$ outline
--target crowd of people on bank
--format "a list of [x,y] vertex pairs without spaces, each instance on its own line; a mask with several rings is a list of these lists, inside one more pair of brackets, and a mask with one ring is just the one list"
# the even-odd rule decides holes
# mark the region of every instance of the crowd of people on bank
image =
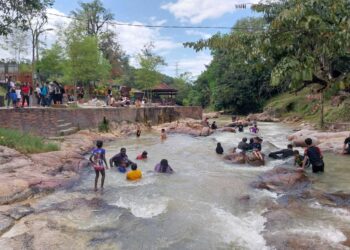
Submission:
[[20,83],[16,83],[12,81],[11,77],[9,77],[6,82],[6,93],[7,107],[12,107],[17,108],[22,107],[22,108],[31,106],[34,104],[38,106],[50,106],[52,103],[57,104],[62,104],[65,91],[64,87],[56,81],[50,82],[46,82],[41,84],[37,84],[34,89],[28,82]]

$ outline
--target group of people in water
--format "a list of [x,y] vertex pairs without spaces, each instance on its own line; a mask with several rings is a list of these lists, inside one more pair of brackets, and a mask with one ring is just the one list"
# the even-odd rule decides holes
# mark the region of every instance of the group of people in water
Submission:
[[[96,148],[92,150],[91,155],[89,159],[91,164],[95,171],[95,183],[94,187],[96,192],[98,189],[98,180],[101,173],[101,190],[104,186],[105,176],[105,170],[111,168],[116,168],[118,172],[126,174],[126,179],[130,181],[138,180],[142,178],[142,172],[139,168],[138,170],[138,166],[135,162],[131,161],[126,153],[126,148],[121,148],[119,153],[113,156],[109,161],[109,165],[107,164],[106,155],[106,151],[103,147],[103,141],[96,141]],[[163,159],[154,167],[154,171],[160,173],[166,173],[170,174],[174,172],[174,171],[169,164],[167,159]],[[136,160],[145,160],[149,157],[147,151],[143,151],[141,154],[136,157]],[[161,140],[166,140],[167,136],[164,128],[161,131]],[[141,132],[139,127],[137,129],[136,136],[140,138]],[[131,169],[128,171],[129,167]]]

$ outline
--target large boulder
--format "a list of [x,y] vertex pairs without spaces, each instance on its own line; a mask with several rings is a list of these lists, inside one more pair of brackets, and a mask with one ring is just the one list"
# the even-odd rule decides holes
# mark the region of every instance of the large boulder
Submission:
[[302,192],[311,185],[309,178],[305,175],[304,171],[300,171],[285,167],[278,167],[266,172],[259,176],[257,180],[252,183],[253,188],[265,189],[279,193],[289,192],[291,191],[296,192],[294,191]]
[[247,119],[248,119],[252,121],[256,120],[254,121],[267,122],[280,122],[280,119],[275,117],[271,112],[266,111],[262,113],[252,114],[248,115]]
[[209,113],[204,113],[203,115],[203,119],[207,119],[205,118],[212,119],[218,118],[220,117],[220,113],[218,112],[211,112]]
[[305,129],[296,132],[288,136],[288,140],[293,142],[292,143],[296,146],[300,147],[304,147],[306,146],[305,141],[306,138],[310,138],[313,140],[313,144],[316,145],[322,149],[320,150],[326,151],[337,152],[341,152],[345,138],[346,138],[350,135],[350,131],[336,132],[320,132],[312,130]]
[[167,131],[165,132],[171,133],[186,134],[194,136],[207,136],[213,133],[213,130],[206,126],[200,121],[195,120],[191,119],[186,119],[186,120],[171,122],[173,123],[170,123],[164,124],[160,127],[163,128]]

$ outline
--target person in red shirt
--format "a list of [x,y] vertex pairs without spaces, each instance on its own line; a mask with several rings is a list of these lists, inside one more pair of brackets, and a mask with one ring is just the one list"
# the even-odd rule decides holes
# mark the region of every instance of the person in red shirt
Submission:
[[144,152],[140,155],[138,155],[136,159],[138,160],[142,160],[147,159],[147,157],[148,153],[146,151],[142,151]]
[[21,89],[22,97],[22,107],[24,107],[25,100],[27,103],[27,107],[29,107],[29,98],[30,88],[28,84],[29,83],[24,83],[24,86],[23,84]]

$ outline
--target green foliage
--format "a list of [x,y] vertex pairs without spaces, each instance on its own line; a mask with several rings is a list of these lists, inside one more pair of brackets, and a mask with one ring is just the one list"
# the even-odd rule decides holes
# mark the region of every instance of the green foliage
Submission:
[[99,50],[97,41],[97,37],[89,36],[79,39],[74,36],[68,45],[68,54],[69,58],[65,70],[68,77],[72,82],[79,81],[85,83],[92,81],[96,81],[104,79],[108,79],[110,75],[111,66],[108,61],[104,58]]
[[39,153],[59,150],[59,145],[51,143],[47,143],[40,137],[36,136],[10,129],[0,128],[0,145],[15,149],[20,152],[29,154],[34,153]]
[[105,116],[102,121],[99,125],[98,128],[99,132],[101,132],[106,133],[110,131],[109,125],[109,121],[106,118]]
[[28,23],[27,14],[34,12],[39,12],[44,9],[53,5],[54,0],[29,0],[31,1],[23,0],[0,0],[0,36],[9,34],[13,32],[13,28],[14,26],[23,30],[28,30]]
[[64,70],[64,66],[66,62],[65,58],[64,57],[64,51],[62,47],[57,43],[56,43],[49,49],[44,50],[42,56],[41,60],[37,63],[37,71],[38,71],[41,78],[42,79],[46,81],[47,80],[56,80],[63,77]]
[[166,64],[163,58],[157,55],[153,52],[154,46],[151,42],[151,44],[145,45],[143,49],[139,55],[138,53],[138,61],[141,68],[136,71],[135,74],[136,86],[143,90],[147,90],[153,88],[157,84],[159,84],[162,77],[158,71],[158,67]]

